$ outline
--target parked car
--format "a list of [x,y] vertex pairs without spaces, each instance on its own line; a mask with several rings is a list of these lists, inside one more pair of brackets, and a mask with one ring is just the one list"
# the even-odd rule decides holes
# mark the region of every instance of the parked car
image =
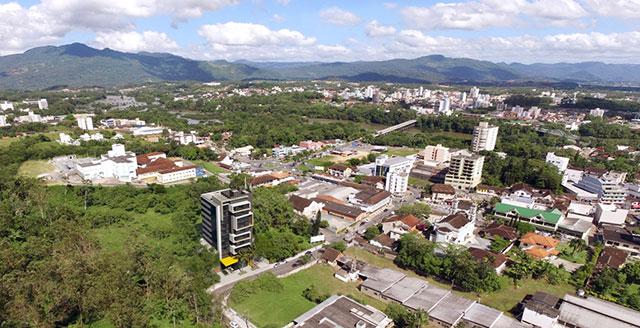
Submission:
[[237,328],[239,327],[238,323],[237,323],[233,321],[232,320],[229,324],[230,327],[233,328]]

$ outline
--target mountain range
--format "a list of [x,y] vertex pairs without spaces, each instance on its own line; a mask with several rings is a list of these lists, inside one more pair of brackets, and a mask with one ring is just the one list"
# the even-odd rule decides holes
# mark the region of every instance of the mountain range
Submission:
[[38,47],[22,53],[0,57],[0,89],[28,90],[58,87],[115,86],[152,81],[226,81],[339,79],[349,81],[378,81],[412,83],[442,83],[497,82],[516,81],[627,83],[640,83],[640,65],[628,64],[608,64],[596,62],[544,64],[496,63],[466,58],[451,58],[438,55],[431,55],[413,59],[396,59],[381,61],[332,62],[299,62],[293,63],[237,61],[229,62],[224,60],[210,61],[193,60],[170,54],[141,52],[136,54],[116,51],[107,48],[99,50],[80,43],[66,45]]

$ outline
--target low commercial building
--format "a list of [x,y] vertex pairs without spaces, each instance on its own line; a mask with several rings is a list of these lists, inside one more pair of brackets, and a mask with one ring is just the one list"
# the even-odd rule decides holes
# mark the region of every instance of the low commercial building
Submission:
[[502,203],[497,203],[494,209],[494,214],[497,216],[509,219],[513,218],[521,220],[521,221],[530,223],[540,228],[555,231],[557,228],[559,222],[564,219],[564,214],[556,209],[549,211],[545,211],[533,209]]
[[595,327],[640,327],[640,312],[592,296],[582,297],[570,294],[566,294],[558,309],[560,313],[558,323],[564,327],[588,328]]
[[409,232],[418,232],[418,225],[422,222],[418,218],[411,214],[408,215],[400,216],[396,216],[386,219],[382,221],[382,227],[383,233],[388,234],[392,240],[398,240],[401,236]]
[[130,182],[136,177],[137,161],[136,155],[132,152],[125,151],[125,146],[121,144],[113,144],[111,149],[107,154],[101,155],[100,159],[95,159],[89,162],[77,162],[76,166],[76,170],[82,178],[89,180],[100,178],[115,178],[123,182]]
[[556,156],[554,152],[548,152],[546,156],[546,157],[545,161],[553,165],[557,168],[559,172],[563,172],[568,168],[569,162],[569,158],[567,157]]
[[347,178],[351,175],[352,171],[351,168],[345,165],[339,164],[332,164],[328,169],[328,173],[334,176],[340,177],[343,178]]
[[289,199],[293,206],[296,213],[300,215],[304,216],[310,219],[315,217],[316,213],[319,211],[321,211],[324,205],[323,203],[317,202],[304,198],[300,197],[296,195],[292,195]]
[[456,326],[460,321],[466,312],[470,310],[475,301],[463,297],[456,294],[450,293],[433,308],[429,314],[430,323],[437,327],[446,328],[450,328]]
[[561,233],[566,236],[571,237],[587,240],[588,236],[596,229],[595,225],[592,222],[592,217],[588,216],[578,215],[580,214],[569,213],[558,225],[557,231]]
[[629,210],[619,208],[615,205],[609,204],[597,204],[595,214],[596,223],[600,226],[604,225],[615,226],[624,226]]
[[598,240],[602,241],[604,245],[617,248],[628,252],[631,256],[636,257],[640,257],[640,235],[635,234],[628,230],[623,228],[617,227],[605,227],[599,235],[598,233]]
[[368,305],[363,305],[345,296],[340,296],[334,295],[297,318],[291,323],[291,327],[319,328],[328,327],[345,327],[368,328],[385,328],[393,326],[393,321],[382,312]]
[[443,184],[435,184],[431,186],[432,201],[433,200],[439,200],[444,201],[453,199],[456,195],[456,191],[455,188],[449,185]]
[[547,293],[538,291],[533,295],[525,300],[521,320],[522,322],[541,328],[555,328],[560,314],[559,306],[560,298]]

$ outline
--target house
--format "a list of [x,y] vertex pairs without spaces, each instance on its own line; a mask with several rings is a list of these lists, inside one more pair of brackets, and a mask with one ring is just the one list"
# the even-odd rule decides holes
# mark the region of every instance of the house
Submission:
[[355,207],[342,204],[333,200],[329,200],[318,197],[310,199],[313,201],[324,204],[321,212],[328,214],[338,217],[347,219],[353,221],[359,221],[365,217],[367,213]]
[[538,291],[533,295],[527,297],[524,302],[523,311],[521,321],[540,328],[552,328],[556,327],[560,313],[559,306],[560,298],[547,293]]
[[391,238],[388,234],[382,233],[381,233],[369,242],[371,245],[388,250],[392,251],[395,247],[395,240]]
[[336,266],[337,265],[337,261],[340,257],[344,256],[341,252],[333,248],[329,247],[324,250],[321,260],[324,262],[332,266]]
[[323,203],[317,202],[304,198],[300,197],[296,195],[292,195],[289,199],[293,206],[295,212],[300,215],[304,216],[310,219],[314,217],[318,211],[321,211],[324,205]]
[[492,222],[488,227],[481,231],[481,233],[484,237],[488,237],[495,238],[496,235],[506,240],[512,241],[518,238],[519,235],[516,228],[498,223],[499,222]]
[[525,252],[532,256],[536,258],[543,259],[548,257],[557,255],[559,252],[555,250],[555,247],[561,242],[557,240],[550,237],[540,235],[536,233],[530,232],[520,238],[520,243]]
[[509,219],[515,219],[530,223],[546,230],[556,230],[558,224],[564,217],[563,213],[556,209],[549,211],[538,210],[502,203],[497,203],[494,209],[494,214],[497,216]]
[[511,186],[510,190],[510,194],[515,196],[517,197],[532,198],[532,197],[534,193],[533,189],[528,185],[524,183],[518,183]]
[[287,327],[345,327],[368,328],[389,328],[393,326],[393,321],[382,312],[368,305],[363,305],[346,296],[340,295],[341,296],[334,295],[295,319]]
[[498,197],[507,194],[508,190],[507,188],[500,187],[496,187],[483,184],[479,184],[476,188],[476,192],[482,194],[492,195]]
[[625,264],[629,254],[625,251],[614,247],[606,246],[603,250],[598,259],[595,266],[595,270],[602,271],[606,267],[610,267],[615,269],[619,269]]
[[361,179],[360,183],[363,185],[373,187],[377,189],[384,189],[384,177],[376,176],[366,176]]
[[486,263],[495,269],[497,274],[501,275],[506,268],[507,261],[508,259],[506,255],[501,253],[495,253],[482,249],[474,247],[470,247],[468,250],[472,257],[478,261]]
[[411,214],[402,216],[396,216],[386,219],[382,221],[382,227],[383,233],[388,234],[393,240],[397,240],[403,235],[409,232],[418,232],[418,226],[421,222],[421,220]]
[[465,244],[473,238],[474,222],[466,217],[465,215],[458,213],[447,216],[435,224],[435,241],[439,242],[461,244]]
[[352,172],[351,168],[345,165],[339,164],[332,164],[328,169],[328,173],[334,176],[343,178],[347,178],[352,175],[351,174]]
[[621,227],[625,225],[625,223],[629,210],[621,209],[615,205],[611,204],[602,204],[600,203],[596,205],[595,218],[599,226],[606,225],[613,226],[617,226]]
[[450,185],[442,184],[435,184],[431,186],[432,201],[433,200],[440,200],[444,201],[449,200],[455,198],[456,192],[454,187]]
[[617,248],[628,252],[631,256],[636,257],[640,257],[640,235],[635,234],[628,230],[624,228],[616,227],[604,227],[601,232],[598,236],[598,240],[602,241],[604,245]]
[[557,231],[561,233],[566,237],[573,238],[579,238],[587,241],[588,236],[595,230],[595,225],[592,224],[593,218],[591,217],[573,213],[569,213],[564,220],[560,221]]

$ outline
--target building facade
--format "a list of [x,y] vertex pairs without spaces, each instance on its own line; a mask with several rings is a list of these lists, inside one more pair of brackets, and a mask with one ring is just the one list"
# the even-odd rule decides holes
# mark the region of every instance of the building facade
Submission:
[[385,155],[380,155],[376,160],[375,175],[384,177],[386,178],[385,189],[393,195],[396,196],[403,196],[407,190],[409,174],[413,165],[413,160],[405,157],[389,157]]
[[496,126],[489,125],[488,122],[480,122],[478,126],[474,128],[472,140],[472,149],[474,152],[478,152],[482,150],[490,151],[494,150],[499,128]]
[[556,156],[554,152],[548,152],[546,156],[546,162],[551,164],[558,168],[559,173],[560,172],[564,172],[568,167],[569,163],[569,158],[566,157]]
[[449,148],[443,147],[440,143],[436,146],[429,145],[425,148],[424,153],[424,165],[432,165],[443,166],[444,164],[449,162],[450,158]]
[[482,172],[484,161],[484,156],[476,155],[466,153],[462,153],[451,157],[449,169],[445,177],[445,184],[450,185],[459,190],[469,190],[474,188],[481,182],[482,176]]
[[217,250],[222,266],[227,267],[238,262],[236,256],[241,249],[251,246],[253,241],[253,235],[252,230],[254,222],[252,208],[252,195],[250,191],[244,190],[225,189],[208,193],[201,194],[202,229],[202,236],[205,241]]

